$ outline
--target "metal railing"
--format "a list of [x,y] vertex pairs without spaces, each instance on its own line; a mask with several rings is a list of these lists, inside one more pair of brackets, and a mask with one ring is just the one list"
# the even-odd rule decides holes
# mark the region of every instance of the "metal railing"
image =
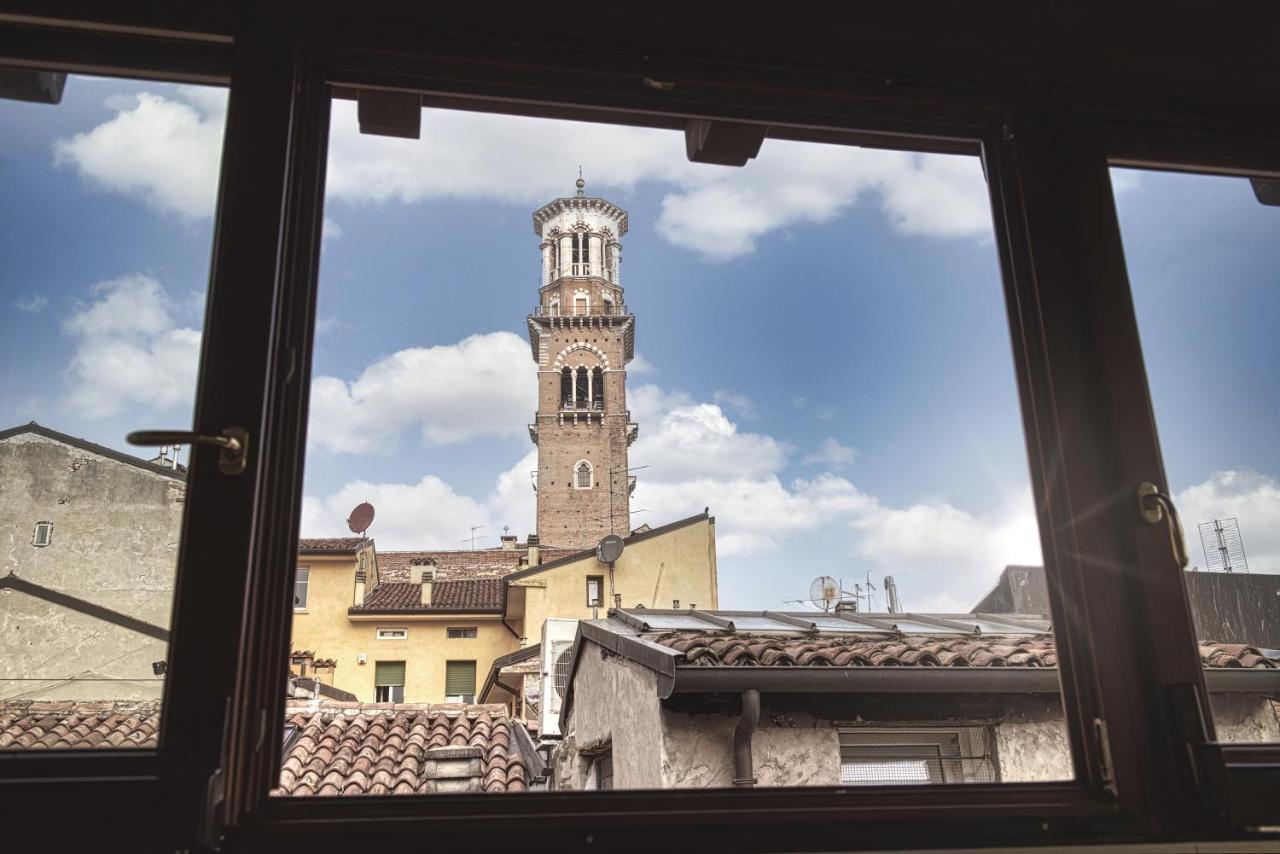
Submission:
[[625,303],[596,302],[589,304],[578,303],[571,305],[536,305],[531,313],[534,317],[585,317],[608,316],[629,316],[630,312]]
[[575,401],[569,399],[565,399],[561,401],[560,411],[587,411],[600,412],[604,410],[603,400],[599,399],[588,401],[581,400]]

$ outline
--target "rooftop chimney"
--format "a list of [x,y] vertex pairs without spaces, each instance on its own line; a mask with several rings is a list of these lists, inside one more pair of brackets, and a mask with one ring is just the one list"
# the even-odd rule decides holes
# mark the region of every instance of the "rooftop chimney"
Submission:
[[501,548],[503,550],[515,550],[517,543],[517,536],[504,534],[500,536]]
[[431,564],[416,564],[410,566],[410,583],[421,584],[421,602],[424,607],[432,603],[432,586],[434,578],[435,566]]

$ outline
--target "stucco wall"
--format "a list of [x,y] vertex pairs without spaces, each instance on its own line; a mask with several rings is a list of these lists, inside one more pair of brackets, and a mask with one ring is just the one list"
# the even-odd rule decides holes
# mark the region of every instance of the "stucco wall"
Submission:
[[[624,607],[670,608],[674,600],[679,600],[683,609],[694,603],[701,609],[718,608],[714,521],[701,519],[688,525],[631,543],[615,563],[614,587],[610,589],[609,566],[599,562],[594,554],[532,575],[515,583],[528,585],[525,595],[524,635],[530,639],[539,638],[543,621],[549,617],[572,619],[590,619],[603,616],[613,605],[613,593],[621,593]],[[588,576],[603,576],[605,588],[605,604],[595,613],[586,604],[586,580]]]
[[[766,710],[752,739],[753,770],[758,786],[790,786],[839,785],[840,775],[838,731],[827,721],[820,721],[805,715],[785,715],[786,726],[773,726]],[[662,766],[663,786],[667,788],[729,787],[733,785],[734,771],[733,743],[738,716],[722,714],[691,714],[663,710]]]
[[1280,742],[1280,720],[1277,708],[1267,697],[1260,695],[1226,695],[1216,694],[1211,696],[1211,708],[1218,740],[1229,742]]
[[[301,555],[298,565],[310,568],[307,609],[294,612],[292,649],[313,651],[318,658],[333,658],[337,664],[332,681],[334,687],[354,693],[361,702],[374,702],[376,661],[405,661],[405,703],[443,703],[447,660],[476,660],[476,691],[480,690],[495,658],[518,649],[518,641],[502,624],[497,615],[390,615],[354,620],[347,613],[353,603],[356,565],[355,555],[329,556]],[[376,631],[380,627],[409,629],[406,640],[377,640]],[[447,638],[447,627],[476,627],[477,638]],[[367,664],[358,664],[357,653],[367,654]]]
[[1002,782],[1035,782],[1069,780],[1073,778],[1069,738],[1062,716],[1060,704],[1056,698],[1047,699],[1011,696],[1006,699],[1002,717],[995,729],[995,748]]
[[614,788],[658,788],[663,786],[660,751],[662,733],[654,674],[646,668],[610,653],[587,640],[580,651],[574,684],[574,700],[565,737],[554,754],[555,788],[583,789],[592,752],[608,744],[612,752]]
[[[103,456],[35,434],[25,433],[0,441],[0,574],[15,573],[23,579],[164,627],[169,627],[185,487],[184,480]],[[166,643],[12,590],[0,594],[0,698],[21,695],[26,699],[150,699],[159,697],[163,682],[152,673],[152,662],[166,659]],[[36,521],[53,522],[52,544],[39,549],[31,544]],[[126,682],[64,681],[68,676],[135,680]],[[18,678],[53,677],[49,682],[6,682]]]

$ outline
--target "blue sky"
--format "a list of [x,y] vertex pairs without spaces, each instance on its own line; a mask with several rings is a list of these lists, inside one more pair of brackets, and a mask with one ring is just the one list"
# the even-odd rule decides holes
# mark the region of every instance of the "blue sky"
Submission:
[[[544,202],[570,192],[580,163],[589,189],[630,211],[621,276],[637,322],[637,359],[628,376],[630,406],[642,429],[630,462],[642,466],[634,519],[656,525],[710,507],[719,522],[721,606],[764,608],[804,597],[811,578],[826,573],[852,581],[893,573],[908,608],[966,609],[990,586],[1004,563],[1039,560],[985,185],[977,161],[767,141],[758,159],[741,170],[687,164],[679,133],[427,111],[422,142],[358,136],[351,104],[338,102],[334,112],[303,533],[338,534],[353,503],[372,499],[380,514],[371,533],[383,548],[457,547],[476,523],[493,544],[503,524],[522,535],[533,529],[532,449],[523,427],[532,418],[534,377],[523,321],[536,299],[539,255],[529,213]],[[33,420],[116,447],[130,428],[187,424],[208,261],[222,111],[222,92],[73,77],[60,107],[0,102],[0,187],[23,208],[1,228],[0,423]],[[1239,515],[1253,570],[1280,571],[1280,381],[1275,325],[1280,311],[1280,210],[1259,206],[1241,179],[1129,173],[1117,179],[1119,207],[1167,465],[1185,520]]]

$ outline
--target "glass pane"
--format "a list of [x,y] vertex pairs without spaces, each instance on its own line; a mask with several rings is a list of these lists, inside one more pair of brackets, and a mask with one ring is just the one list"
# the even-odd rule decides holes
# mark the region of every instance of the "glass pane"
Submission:
[[184,428],[191,425],[227,93],[223,90],[0,68],[0,190],[4,211],[0,249],[0,535],[0,750],[156,747],[185,494],[186,448],[136,448],[123,441],[127,432],[147,428]]
[[1181,516],[1190,565],[1185,576],[1219,740],[1235,742],[1280,741],[1280,645],[1280,443],[1280,282],[1280,180],[1114,169],[1112,176],[1142,346],[1169,486]]
[[[354,103],[333,103],[299,567],[307,567],[308,607],[294,615],[291,727],[278,794],[574,791],[597,785],[599,756],[609,754],[615,788],[838,785],[848,777],[839,734],[845,726],[892,738],[862,760],[864,783],[889,783],[890,772],[929,783],[1066,779],[1072,774],[987,188],[978,159],[769,140],[744,169],[689,163],[680,132],[425,109],[420,140],[360,135]],[[765,696],[754,735],[755,768],[735,768],[733,744],[744,691],[757,686]],[[403,704],[391,708],[374,689],[376,662],[404,660]],[[381,776],[324,753],[348,738],[385,760]],[[666,661],[688,688],[665,696]],[[408,625],[404,639],[377,639],[377,626]],[[474,681],[457,680],[449,662],[474,662]],[[404,752],[421,737],[425,765]],[[926,679],[905,692],[894,675]],[[460,623],[476,628],[467,638],[447,632]]]

